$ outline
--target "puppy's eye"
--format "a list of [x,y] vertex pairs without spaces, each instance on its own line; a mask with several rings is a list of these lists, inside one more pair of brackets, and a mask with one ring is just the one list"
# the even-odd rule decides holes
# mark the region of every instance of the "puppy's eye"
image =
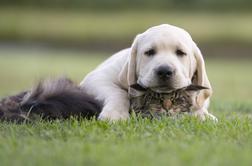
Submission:
[[187,54],[180,49],[177,49],[176,52],[177,55],[180,56],[185,56]]
[[148,56],[152,56],[156,54],[156,50],[154,49],[150,49],[144,52],[144,54]]

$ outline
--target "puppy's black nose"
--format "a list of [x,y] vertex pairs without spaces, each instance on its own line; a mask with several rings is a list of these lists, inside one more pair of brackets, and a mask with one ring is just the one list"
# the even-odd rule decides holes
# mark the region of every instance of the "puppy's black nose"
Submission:
[[167,65],[163,65],[165,66],[161,66],[156,69],[156,74],[160,79],[165,80],[170,79],[174,74],[174,69],[171,67]]

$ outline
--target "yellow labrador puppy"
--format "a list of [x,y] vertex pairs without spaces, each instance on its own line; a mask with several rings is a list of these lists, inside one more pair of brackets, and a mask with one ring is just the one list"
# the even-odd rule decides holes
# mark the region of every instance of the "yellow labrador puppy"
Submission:
[[209,99],[212,93],[212,89],[206,73],[205,64],[201,52],[188,33],[183,29],[166,24],[153,27],[141,34],[137,35],[131,47],[115,54],[104,62],[93,71],[87,75],[80,85],[86,92],[104,103],[103,109],[98,118],[102,120],[123,120],[129,118],[129,105],[130,105],[127,91],[130,85],[137,83],[145,87],[165,86],[174,89],[182,88],[191,84],[196,84],[209,88],[201,91],[196,98],[194,114],[203,119],[207,117],[217,120],[214,116],[209,113],[207,109],[209,104]]

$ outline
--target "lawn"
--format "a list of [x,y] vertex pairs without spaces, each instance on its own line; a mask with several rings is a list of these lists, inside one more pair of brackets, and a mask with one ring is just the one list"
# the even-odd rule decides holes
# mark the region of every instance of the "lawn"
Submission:
[[[214,123],[210,121],[202,122],[192,118],[187,117],[183,117],[179,119],[165,118],[161,120],[150,121],[150,120],[132,118],[128,121],[111,124],[107,122],[102,122],[94,120],[89,121],[84,119],[80,121],[73,119],[64,121],[44,122],[42,121],[35,124],[24,124],[18,125],[0,122],[0,157],[1,165],[22,165],[26,166],[33,165],[150,165],[226,165],[230,166],[234,165],[252,165],[252,100],[252,91],[251,87],[252,83],[252,78],[250,76],[252,69],[251,60],[224,60],[207,59],[207,68],[214,90],[214,94],[210,111],[214,113],[219,119],[219,123]],[[20,90],[27,89],[38,80],[42,77],[53,76],[64,74],[69,76],[78,82],[91,70],[108,56],[108,53],[95,53],[66,51],[46,50],[7,50],[1,49],[0,54],[0,64],[1,68],[0,73],[0,96],[4,96],[8,94],[13,94]]]

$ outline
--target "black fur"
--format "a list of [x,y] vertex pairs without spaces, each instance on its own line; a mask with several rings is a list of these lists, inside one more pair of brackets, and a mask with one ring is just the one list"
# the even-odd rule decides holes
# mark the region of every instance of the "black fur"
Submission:
[[[41,82],[34,88],[30,91],[24,92],[20,94],[3,99],[0,103],[0,119],[3,119],[12,121],[16,119],[20,122],[20,118],[32,120],[33,115],[39,115],[43,119],[66,119],[72,116],[90,119],[92,117],[97,117],[100,112],[101,112],[102,104],[97,101],[92,97],[88,95],[80,88],[70,80],[66,78],[59,78],[61,79],[50,80],[46,80]],[[13,116],[7,116],[11,114]]]

